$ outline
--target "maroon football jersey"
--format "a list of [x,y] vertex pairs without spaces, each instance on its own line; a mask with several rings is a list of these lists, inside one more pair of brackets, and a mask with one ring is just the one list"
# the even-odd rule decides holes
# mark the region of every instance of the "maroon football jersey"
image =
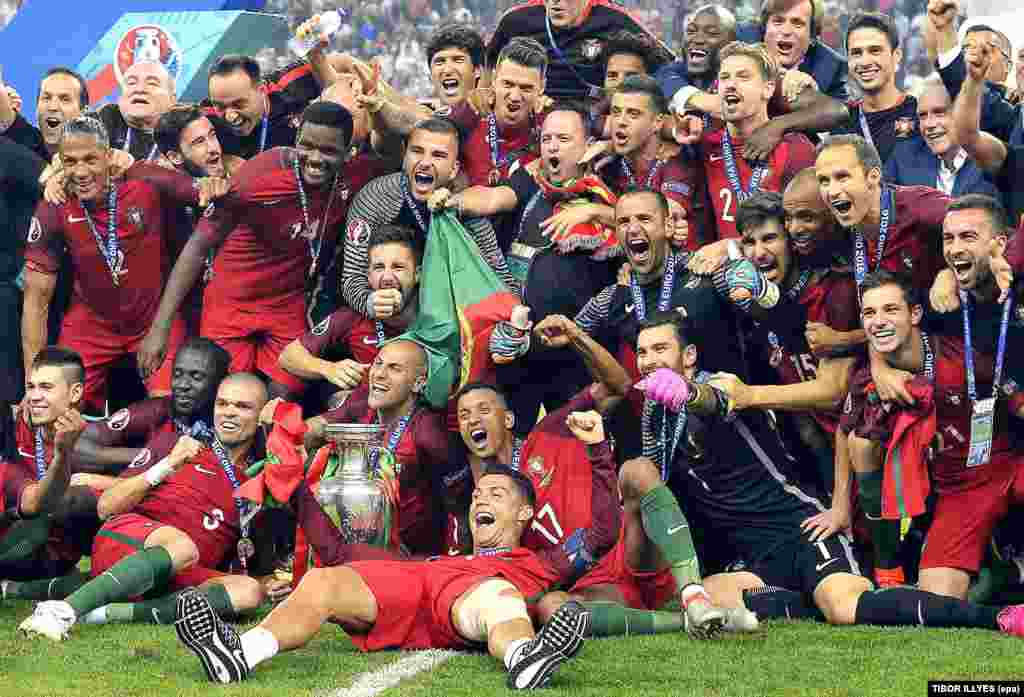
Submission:
[[[718,233],[708,240],[735,238],[739,237],[735,224],[735,216],[739,202],[727,176],[722,147],[724,127],[704,133],[701,140],[704,168],[710,202],[714,210],[714,225]],[[805,135],[794,133],[787,133],[773,151],[766,165],[757,162],[758,166],[766,166],[767,170],[759,185],[759,190],[781,192],[798,172],[814,165],[815,157],[814,147]],[[749,191],[754,169],[748,161],[741,156],[743,145],[742,137],[734,136],[731,141],[740,180],[745,191]]]
[[129,445],[144,445],[159,435],[166,433],[175,433],[176,429],[171,414],[171,397],[147,398],[121,409],[102,421],[90,423],[87,428],[90,437],[97,443],[106,447],[117,447]]
[[[380,344],[376,322],[348,308],[339,308],[313,328],[299,337],[301,345],[313,355],[320,358],[331,355],[349,357],[360,363],[369,364],[375,359],[380,349]],[[381,327],[385,340],[392,339],[404,332],[381,323]]]
[[[200,221],[195,234],[205,235],[219,248],[204,297],[204,312],[272,312],[291,302],[301,302],[317,251],[333,247],[353,196],[366,182],[384,171],[370,164],[376,160],[362,156],[344,164],[332,197],[330,186],[315,188],[303,183],[307,201],[308,223],[307,228],[294,165],[296,154],[292,148],[273,148],[245,163],[234,176],[229,194],[217,203],[215,212]],[[317,262],[320,269],[331,261],[325,258]]]
[[[192,178],[155,165],[137,163],[128,170],[124,178],[117,180],[116,215],[116,234],[119,247],[112,272],[89,225],[82,203],[74,198],[59,206],[40,201],[28,233],[25,254],[27,267],[45,273],[56,274],[60,266],[64,246],[68,249],[75,269],[72,304],[84,304],[115,333],[133,337],[149,329],[157,309],[169,267],[165,206],[195,205],[199,199]],[[109,216],[107,198],[104,193],[89,209],[97,233],[106,245]],[[116,286],[113,279],[115,272],[118,280]]]
[[[517,128],[505,127],[495,123],[496,134],[498,141],[498,160],[496,169],[492,154],[488,118],[478,115],[467,102],[459,106],[452,108],[450,118],[461,126],[467,134],[459,153],[462,166],[471,186],[494,184],[508,178],[511,165],[517,160],[522,167],[539,157],[539,151],[535,136],[535,130],[539,131],[540,125],[531,116],[526,125]],[[492,182],[490,173],[498,169],[498,176]]]

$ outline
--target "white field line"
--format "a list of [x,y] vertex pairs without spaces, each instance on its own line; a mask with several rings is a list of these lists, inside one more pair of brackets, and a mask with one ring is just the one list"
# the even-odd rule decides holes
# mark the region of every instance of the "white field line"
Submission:
[[314,697],[375,697],[387,689],[393,687],[403,680],[412,677],[421,672],[432,669],[460,653],[456,651],[432,649],[422,651],[410,652],[398,660],[373,671],[364,673],[358,676],[350,687],[315,693]]

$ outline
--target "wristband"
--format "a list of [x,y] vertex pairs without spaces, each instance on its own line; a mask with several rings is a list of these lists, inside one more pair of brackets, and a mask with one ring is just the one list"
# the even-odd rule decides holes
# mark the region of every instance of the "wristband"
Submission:
[[155,465],[145,472],[143,476],[148,484],[152,487],[157,486],[169,476],[174,469],[174,465],[165,457]]

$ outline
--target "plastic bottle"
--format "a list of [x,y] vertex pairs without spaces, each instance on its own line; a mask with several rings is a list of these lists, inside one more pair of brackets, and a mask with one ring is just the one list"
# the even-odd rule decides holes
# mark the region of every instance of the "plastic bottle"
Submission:
[[335,35],[340,29],[347,14],[342,8],[315,15],[316,22],[312,29],[301,37],[297,36],[292,38],[288,43],[290,49],[300,58],[304,58],[319,45],[323,37],[329,38]]

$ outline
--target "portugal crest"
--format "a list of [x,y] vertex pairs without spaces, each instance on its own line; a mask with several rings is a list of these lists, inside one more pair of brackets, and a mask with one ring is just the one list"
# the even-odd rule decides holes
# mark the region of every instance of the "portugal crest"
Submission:
[[107,424],[110,429],[114,431],[120,431],[126,428],[130,421],[130,413],[127,408],[123,408],[115,413],[108,420]]

